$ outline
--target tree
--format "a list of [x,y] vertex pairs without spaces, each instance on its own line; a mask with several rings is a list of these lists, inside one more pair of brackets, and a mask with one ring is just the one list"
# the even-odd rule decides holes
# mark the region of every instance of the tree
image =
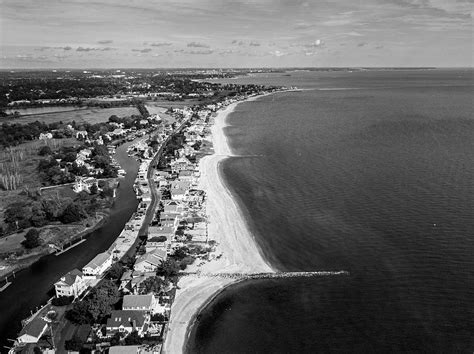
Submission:
[[81,204],[75,203],[70,203],[66,208],[60,218],[61,222],[68,224],[67,223],[77,222],[83,219],[88,217],[88,216],[84,208]]
[[30,219],[32,215],[32,211],[30,206],[23,202],[16,202],[9,205],[6,209],[4,213],[4,222],[16,228],[25,228],[30,226]]
[[30,219],[31,224],[36,227],[41,227],[47,224],[47,220],[46,213],[43,209],[41,204],[37,203],[35,203],[32,208],[32,215]]
[[46,199],[42,200],[42,207],[46,215],[46,218],[50,221],[54,221],[60,217],[62,215],[63,211],[63,206],[59,199]]
[[141,283],[141,289],[140,289],[143,294],[155,293],[159,293],[161,291],[162,287],[165,283],[160,277],[157,276],[148,278]]
[[69,351],[80,351],[82,348],[84,344],[84,342],[80,337],[76,336],[75,336],[70,339],[65,341],[65,349]]
[[94,183],[90,188],[90,192],[93,196],[94,195],[98,193],[98,187],[96,183]]
[[133,331],[126,337],[125,338],[125,344],[128,345],[137,345],[142,344],[143,339],[139,336],[137,331]]
[[124,271],[124,270],[123,266],[119,263],[113,263],[111,267],[108,272],[108,277],[111,279],[119,279],[122,275]]
[[37,229],[33,228],[29,230],[25,236],[25,240],[21,242],[23,243],[22,244],[25,248],[30,249],[37,247],[41,245],[41,239],[39,235],[39,231]]
[[50,147],[48,146],[43,146],[39,149],[39,153],[37,153],[41,156],[50,155],[52,154],[52,151]]
[[180,270],[180,266],[178,262],[176,260],[172,259],[167,259],[166,261],[162,262],[162,263],[158,269],[157,274],[165,276],[167,278],[174,277],[178,275]]
[[77,157],[77,154],[74,152],[67,152],[62,160],[62,161],[67,162],[71,162],[71,163],[75,161]]
[[85,300],[81,301],[79,301],[74,303],[72,309],[68,310],[66,313],[66,318],[70,321],[76,324],[85,324],[92,323],[93,321],[92,315],[90,314],[89,309],[89,303]]
[[71,304],[74,298],[73,296],[59,296],[61,297],[56,297],[52,299],[51,303],[55,306],[65,306]]

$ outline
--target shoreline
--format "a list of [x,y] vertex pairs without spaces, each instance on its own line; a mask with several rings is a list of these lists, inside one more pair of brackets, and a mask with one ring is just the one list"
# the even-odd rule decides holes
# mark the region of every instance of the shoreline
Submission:
[[[218,259],[210,261],[199,268],[195,265],[190,265],[190,271],[200,271],[204,273],[243,273],[276,272],[265,259],[246,221],[245,216],[238,203],[222,176],[220,163],[229,157],[234,156],[228,143],[228,139],[224,132],[228,115],[232,113],[239,103],[250,102],[275,92],[250,97],[242,101],[235,102],[218,111],[211,128],[211,137],[213,145],[214,153],[202,158],[199,163],[199,169],[201,173],[199,188],[206,191],[206,210],[209,217],[209,225],[208,229],[209,239],[217,241],[217,252],[222,256]],[[163,347],[163,353],[175,353],[184,352],[193,325],[200,311],[206,306],[228,286],[242,280],[216,277],[203,277],[183,276],[178,283],[179,287],[172,307],[168,330]]]

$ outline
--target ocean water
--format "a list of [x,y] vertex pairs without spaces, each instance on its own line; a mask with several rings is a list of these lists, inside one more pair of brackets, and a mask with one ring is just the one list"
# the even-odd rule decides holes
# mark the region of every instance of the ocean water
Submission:
[[307,91],[280,93],[262,98],[255,102],[240,104],[228,120],[230,126],[225,129],[236,156],[223,162],[222,173],[241,206],[263,254],[274,267],[282,271],[347,270],[351,275],[331,277],[248,281],[227,288],[200,312],[186,349],[191,353],[470,353],[474,352],[474,157],[473,70],[436,70],[432,71],[387,71],[352,73],[293,72],[288,76],[276,74],[242,78],[237,82],[291,85],[311,89]]

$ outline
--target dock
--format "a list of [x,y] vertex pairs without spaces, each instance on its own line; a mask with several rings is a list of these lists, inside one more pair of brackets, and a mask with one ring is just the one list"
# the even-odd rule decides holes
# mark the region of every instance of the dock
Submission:
[[9,287],[12,283],[13,282],[8,282],[8,281],[0,288],[0,292],[2,292]]
[[77,242],[70,246],[55,253],[56,256],[62,255],[61,254],[66,252],[71,249],[86,241],[86,239],[82,239],[78,242]]

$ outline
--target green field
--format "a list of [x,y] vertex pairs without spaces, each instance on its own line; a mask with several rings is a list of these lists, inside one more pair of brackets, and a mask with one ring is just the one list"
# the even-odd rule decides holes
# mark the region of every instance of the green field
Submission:
[[25,124],[36,121],[46,122],[47,124],[61,121],[65,123],[75,121],[78,123],[85,122],[93,124],[95,123],[107,121],[111,115],[115,115],[119,117],[124,117],[132,115],[138,115],[139,113],[136,107],[115,107],[113,108],[89,108],[72,111],[43,114],[35,115],[21,116],[17,118],[2,118],[0,122]]

